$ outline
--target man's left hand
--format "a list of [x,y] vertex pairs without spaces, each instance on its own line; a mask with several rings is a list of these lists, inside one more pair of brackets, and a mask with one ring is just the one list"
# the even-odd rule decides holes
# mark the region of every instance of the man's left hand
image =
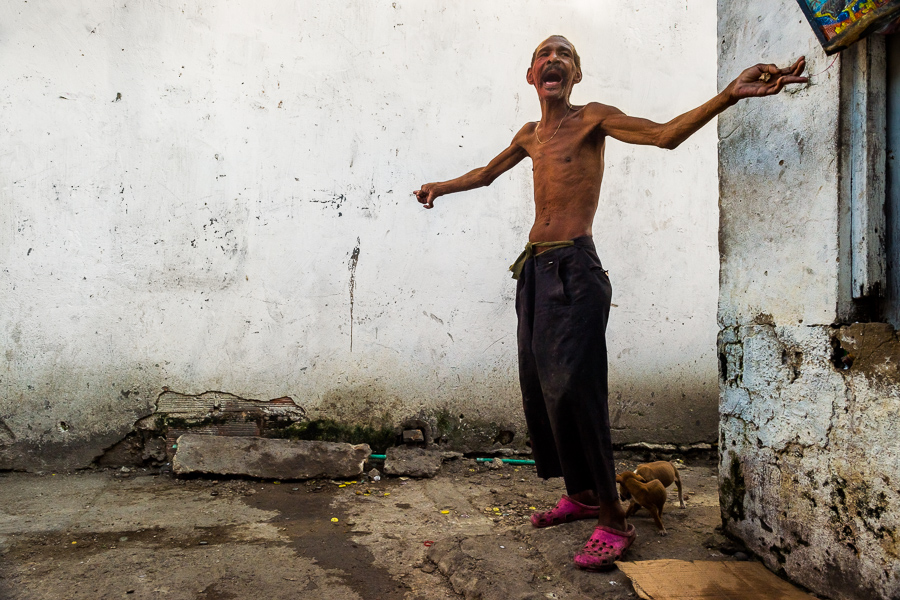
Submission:
[[785,85],[799,83],[807,83],[809,78],[800,76],[805,68],[805,57],[800,57],[791,67],[780,68],[773,64],[759,64],[745,70],[728,86],[727,90],[732,101],[736,102],[742,98],[769,96],[779,93]]

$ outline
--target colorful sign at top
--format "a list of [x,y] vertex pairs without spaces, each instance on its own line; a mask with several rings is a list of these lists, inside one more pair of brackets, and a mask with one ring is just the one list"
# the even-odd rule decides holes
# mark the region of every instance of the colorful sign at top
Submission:
[[838,52],[869,35],[889,25],[900,16],[900,0],[797,0],[828,55]]

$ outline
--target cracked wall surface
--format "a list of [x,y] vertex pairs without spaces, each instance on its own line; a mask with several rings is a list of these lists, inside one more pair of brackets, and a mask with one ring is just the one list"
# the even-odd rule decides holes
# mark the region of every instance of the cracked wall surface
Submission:
[[812,82],[780,96],[755,102],[743,101],[719,118],[720,233],[719,356],[720,408],[720,499],[723,523],[771,568],[816,592],[838,600],[900,598],[900,419],[900,343],[896,332],[888,323],[841,323],[846,301],[842,280],[847,273],[849,253],[843,242],[839,118],[842,62],[824,55],[798,6],[770,0],[744,4],[719,0],[719,75],[721,88],[743,68],[759,62],[786,64],[805,54]]
[[[486,188],[439,201],[434,210],[423,211],[409,193],[427,181],[443,180],[487,163],[540,108],[524,77],[535,45],[555,30],[570,36],[583,58],[585,79],[574,92],[573,102],[602,101],[663,122],[713,97],[715,90],[715,12],[709,3],[675,3],[607,18],[619,5],[611,0],[576,0],[561,7],[536,0],[433,2],[229,1],[104,3],[90,0],[2,3],[0,104],[3,108],[4,151],[0,158],[0,469],[43,470],[84,466],[131,431],[167,387],[189,396],[215,389],[248,399],[292,398],[309,416],[354,424],[399,423],[423,411],[516,432],[517,442],[525,436],[517,377],[513,280],[507,270],[526,242],[533,215],[531,169],[527,161]],[[710,443],[716,437],[715,300],[716,273],[715,130],[709,126],[673,152],[610,143],[595,241],[614,288],[609,340],[616,440],[626,442]],[[642,60],[607,60],[628,54]]]
[[[900,400],[900,340],[889,324],[857,324],[845,327],[756,325],[724,329],[720,334],[719,351],[729,358],[722,378],[720,462],[720,486],[723,518],[729,530],[739,535],[774,570],[781,571],[808,588],[837,599],[896,598],[900,593],[900,424],[897,417]],[[835,365],[833,340],[853,357],[852,365]]]

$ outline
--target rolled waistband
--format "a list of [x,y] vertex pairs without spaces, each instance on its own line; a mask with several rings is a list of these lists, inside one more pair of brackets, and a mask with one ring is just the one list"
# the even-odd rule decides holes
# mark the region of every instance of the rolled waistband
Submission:
[[528,242],[523,251],[509,268],[512,273],[512,278],[518,280],[527,260],[531,258],[535,255],[535,248],[544,248],[548,251],[559,248],[574,246],[593,247],[593,243],[590,236],[583,236],[572,240],[539,242]]

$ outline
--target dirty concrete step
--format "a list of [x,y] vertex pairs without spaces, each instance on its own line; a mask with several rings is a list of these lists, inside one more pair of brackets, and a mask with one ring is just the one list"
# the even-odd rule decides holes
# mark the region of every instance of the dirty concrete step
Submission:
[[337,478],[355,477],[363,473],[363,466],[371,451],[367,444],[356,445],[316,441],[298,441],[252,437],[227,437],[191,434],[184,434],[178,438],[176,452],[173,461],[173,471],[178,474],[204,474],[239,475],[262,478],[285,479],[307,479],[320,477]]
[[399,446],[387,448],[384,470],[388,475],[432,478],[440,469],[443,459],[443,454],[438,451],[414,447]]

